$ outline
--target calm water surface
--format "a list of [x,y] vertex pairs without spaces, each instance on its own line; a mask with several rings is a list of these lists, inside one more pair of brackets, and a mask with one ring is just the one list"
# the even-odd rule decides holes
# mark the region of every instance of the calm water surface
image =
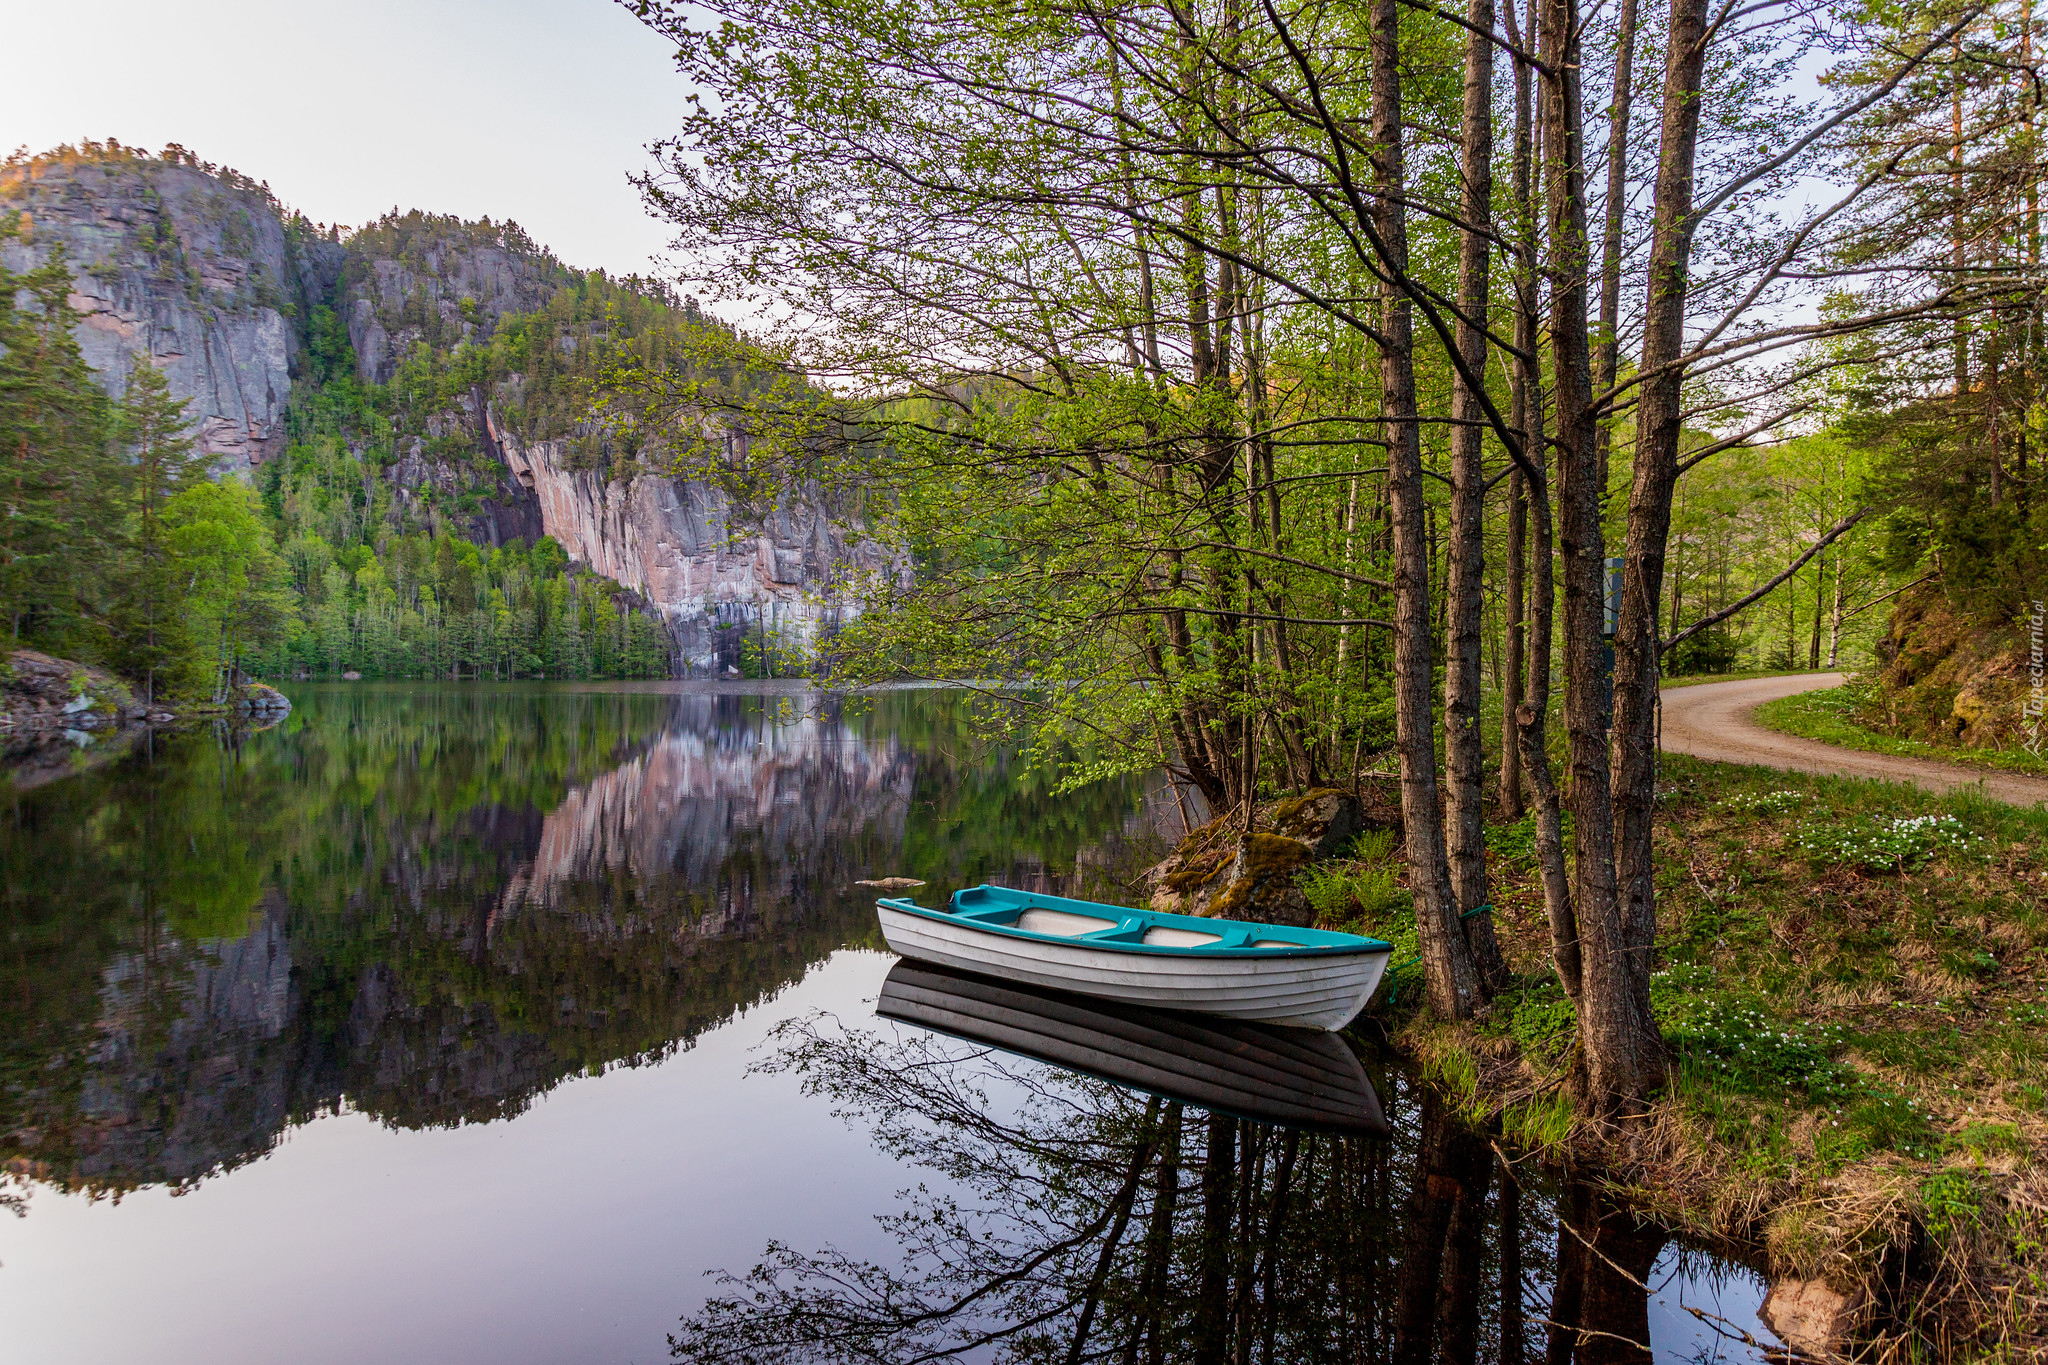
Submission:
[[1761,1283],[1751,1271],[1683,1246],[1583,1189],[1504,1162],[1399,1071],[1366,1057],[1391,1138],[1299,1132],[1182,1106],[874,1016],[888,967],[859,878],[903,873],[928,879],[926,899],[984,880],[1113,899],[1180,823],[1171,793],[1138,779],[1060,796],[1013,755],[974,744],[961,695],[911,690],[845,708],[812,694],[756,688],[360,686],[296,689],[290,721],[265,734],[179,737],[84,775],[11,795],[0,834],[0,1153],[8,1162],[0,1224],[0,1362],[605,1362],[870,1359],[1393,1360],[1759,1360]]

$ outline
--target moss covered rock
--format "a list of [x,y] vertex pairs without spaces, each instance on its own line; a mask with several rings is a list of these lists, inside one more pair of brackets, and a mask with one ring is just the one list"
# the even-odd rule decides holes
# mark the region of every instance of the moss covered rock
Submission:
[[2009,749],[2028,742],[2033,721],[2025,712],[2031,688],[2029,642],[2023,624],[1986,628],[1955,609],[1937,584],[1930,584],[1902,596],[1879,648],[1879,685],[1855,719],[1869,728],[1901,738],[1987,749]]
[[1303,926],[1313,923],[1314,912],[1299,886],[1299,873],[1313,861],[1336,854],[1363,827],[1360,804],[1350,792],[1324,787],[1257,808],[1247,832],[1240,816],[1224,816],[1192,832],[1168,858],[1149,871],[1153,910]]

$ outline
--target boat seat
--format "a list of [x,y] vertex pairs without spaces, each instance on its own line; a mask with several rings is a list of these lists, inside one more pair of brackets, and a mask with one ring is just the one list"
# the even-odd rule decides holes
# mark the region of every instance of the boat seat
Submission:
[[1208,946],[1223,942],[1226,935],[1155,925],[1144,933],[1141,941],[1148,945],[1187,948]]
[[1016,916],[1015,927],[1028,932],[1067,937],[1093,936],[1104,931],[1116,931],[1123,927],[1122,921],[1039,907],[1028,907]]
[[961,903],[961,894],[955,893],[946,910],[959,920],[1006,927],[1081,942],[1117,943],[1198,951],[1206,949],[1224,950],[1300,948],[1304,945],[1294,940],[1255,936],[1252,930],[1234,928],[1218,933],[1149,923],[1143,916],[1113,919],[1043,906],[1018,906],[1013,902],[982,906]]

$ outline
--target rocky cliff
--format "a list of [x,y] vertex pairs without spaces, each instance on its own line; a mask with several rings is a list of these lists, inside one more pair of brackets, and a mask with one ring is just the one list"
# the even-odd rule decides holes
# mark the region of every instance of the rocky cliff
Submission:
[[420,343],[441,347],[487,337],[505,317],[543,309],[574,274],[534,243],[515,224],[473,223],[422,214],[393,215],[350,236],[338,299],[363,381],[378,384],[391,382],[400,359]]
[[617,480],[598,470],[567,468],[560,442],[523,443],[486,413],[490,437],[521,486],[533,494],[540,524],[572,557],[643,595],[663,613],[688,670],[714,673],[738,666],[738,647],[750,637],[785,655],[808,654],[858,610],[856,588],[864,579],[903,571],[879,543],[849,536],[847,522],[817,487],[786,492],[762,516],[745,517],[724,490],[712,483],[643,474]]
[[[395,213],[352,233],[320,228],[282,208],[262,185],[168,147],[162,157],[93,144],[0,166],[0,215],[18,212],[13,233],[0,228],[0,267],[24,271],[61,250],[72,269],[82,351],[113,393],[142,356],[163,368],[225,474],[254,478],[288,449],[287,409],[316,403],[338,360],[388,419],[388,430],[350,429],[347,442],[388,487],[393,529],[450,530],[486,545],[552,536],[573,559],[639,593],[668,626],[683,672],[720,673],[769,656],[794,664],[858,611],[861,584],[901,577],[905,567],[864,536],[846,504],[816,486],[783,489],[765,509],[743,509],[714,482],[664,477],[611,448],[601,426],[587,421],[589,378],[615,343],[615,318],[590,300],[622,285],[569,269],[511,224]],[[701,324],[656,288],[633,280],[622,287],[640,313],[664,315],[671,333]],[[492,345],[506,327],[529,342],[523,350]],[[321,328],[345,332],[345,347]]]
[[346,251],[337,239],[320,236],[303,218],[287,214],[262,186],[230,172],[204,167],[173,148],[162,159],[141,156],[116,147],[85,156],[55,156],[13,161],[0,168],[0,215],[20,213],[14,233],[0,234],[0,268],[19,271],[41,264],[60,247],[72,269],[80,348],[111,393],[119,393],[138,355],[165,369],[175,395],[188,399],[201,444],[231,471],[243,473],[283,450],[298,325],[311,301],[329,296],[340,276]]

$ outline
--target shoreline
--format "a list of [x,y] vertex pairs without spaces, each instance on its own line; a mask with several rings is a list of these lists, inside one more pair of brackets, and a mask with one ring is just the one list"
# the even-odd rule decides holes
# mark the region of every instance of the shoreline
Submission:
[[91,769],[122,756],[148,736],[185,730],[209,721],[259,728],[278,723],[291,711],[290,701],[272,686],[252,681],[239,685],[228,700],[219,703],[159,700],[153,706],[137,700],[130,685],[107,669],[20,648],[0,657],[0,772],[16,791],[31,788]]
[[[1766,1273],[1787,1343],[1825,1360],[1888,1348],[2003,1359],[2048,1347],[2048,1090],[2048,913],[2030,867],[2048,835],[2048,813],[1861,782],[1667,756],[1673,797],[1659,818],[1659,967],[1652,994],[1674,1058],[1670,1084],[1638,1121],[1614,1127],[1577,1116],[1567,1099],[1573,1035],[1569,1006],[1548,974],[1548,929],[1534,868],[1495,854],[1496,927],[1517,978],[1482,1017],[1454,1025],[1428,1020],[1407,997],[1389,1014],[1378,1000],[1368,1016],[1464,1117],[1513,1152],[1593,1178],[1674,1231],[1749,1252]],[[1967,835],[1884,868],[1861,844],[1825,838],[1828,829],[1946,820]],[[1489,843],[1512,844],[1513,825],[1494,825]]]

